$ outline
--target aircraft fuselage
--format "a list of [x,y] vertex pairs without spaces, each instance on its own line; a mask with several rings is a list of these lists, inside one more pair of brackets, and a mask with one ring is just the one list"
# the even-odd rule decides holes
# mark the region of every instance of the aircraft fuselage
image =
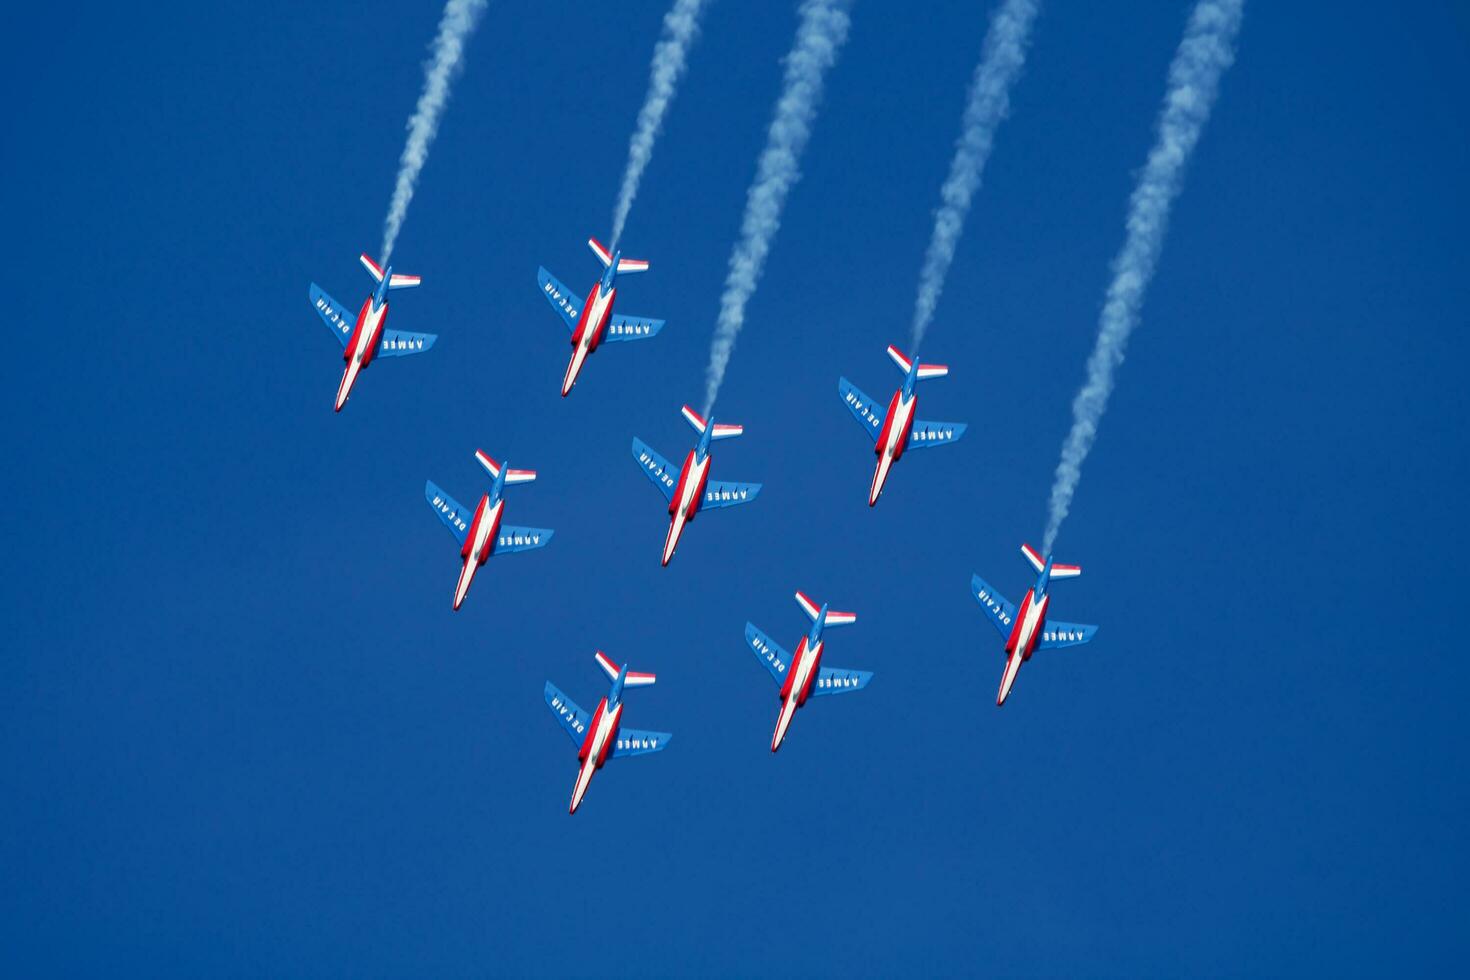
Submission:
[[577,326],[571,337],[573,352],[563,381],[562,392],[563,397],[567,396],[574,385],[588,355],[595,350],[603,337],[613,309],[617,289],[613,285],[604,290],[600,279],[592,289],[580,315]]
[[380,344],[389,306],[385,300],[379,307],[374,305],[375,297],[370,295],[362,306],[353,331],[344,350],[345,369],[336,395],[335,410],[340,412],[350,394],[359,372],[371,362]]

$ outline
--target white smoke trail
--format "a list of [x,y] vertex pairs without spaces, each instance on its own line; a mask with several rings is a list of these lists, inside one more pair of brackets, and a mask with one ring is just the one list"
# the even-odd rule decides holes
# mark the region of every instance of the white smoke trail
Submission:
[[707,369],[704,415],[708,417],[717,396],[737,336],[744,322],[745,306],[757,285],[789,191],[799,176],[798,162],[810,135],[810,129],[822,91],[824,74],[835,62],[848,33],[850,0],[804,0],[799,11],[801,19],[791,51],[786,58],[782,93],[776,105],[765,146],[758,163],[756,176],[749,188],[740,234],[731,255]]
[[994,15],[982,46],[982,55],[974,73],[949,173],[941,188],[941,206],[936,212],[934,229],[922,264],[912,326],[911,356],[916,356],[941,294],[973,197],[980,185],[983,168],[991,152],[995,131],[1009,110],[1009,89],[1023,66],[1032,25],[1039,6],[1038,0],[1007,0]]
[[663,20],[663,31],[655,50],[650,70],[649,89],[637,120],[635,131],[630,141],[627,163],[614,214],[610,247],[616,248],[638,189],[642,174],[650,160],[665,114],[675,95],[675,88],[684,71],[688,49],[697,34],[699,19],[705,0],[676,0]]
[[387,218],[379,260],[386,267],[414,192],[419,174],[426,161],[430,144],[436,134],[440,118],[448,100],[450,83],[460,64],[465,44],[486,4],[486,0],[447,0],[431,50],[431,58],[425,67],[425,84],[414,111],[407,124],[409,134],[403,151]]
[[1073,401],[1074,422],[1062,448],[1049,503],[1049,516],[1042,551],[1049,554],[1081,476],[1081,466],[1090,451],[1114,384],[1114,373],[1123,359],[1127,340],[1136,323],[1144,293],[1154,271],[1167,225],[1170,206],[1180,190],[1183,170],[1209,116],[1221,76],[1234,60],[1234,42],[1241,22],[1244,0],[1200,0],[1192,12],[1184,37],[1170,66],[1166,93],[1157,126],[1157,139],[1130,200],[1125,243],[1113,262],[1113,275],[1100,318],[1098,337],[1087,364],[1087,378]]

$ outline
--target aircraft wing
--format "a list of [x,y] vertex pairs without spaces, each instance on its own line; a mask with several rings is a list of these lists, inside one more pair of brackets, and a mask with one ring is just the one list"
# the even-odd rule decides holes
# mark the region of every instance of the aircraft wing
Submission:
[[582,299],[549,273],[543,266],[538,271],[538,283],[543,294],[552,307],[561,315],[569,330],[575,330],[581,313]]
[[977,575],[973,575],[971,592],[997,630],[1005,637],[1010,636],[1016,611],[1015,607]]
[[500,525],[494,547],[491,553],[491,557],[538,549],[548,544],[555,531],[548,529]]
[[619,758],[649,754],[663,750],[672,737],[670,733],[643,731],[619,727],[611,758]]
[[745,630],[746,643],[778,684],[784,683],[787,671],[792,661],[791,655],[775,641],[748,621]]
[[1047,619],[1036,649],[1052,649],[1080,645],[1090,642],[1097,630],[1098,626],[1058,622]]
[[818,676],[810,691],[812,696],[846,693],[866,687],[872,677],[872,672],[824,667],[819,670]]
[[673,493],[677,483],[679,471],[660,455],[645,443],[635,437],[632,441],[632,455],[647,476],[660,491],[667,501],[672,501]]
[[839,395],[854,418],[864,428],[871,440],[876,443],[883,421],[885,410],[845,378],[841,376],[838,389]]
[[465,542],[469,524],[475,513],[472,509],[466,509],[430,480],[426,481],[425,490],[426,499],[441,521],[461,545]]
[[309,301],[344,349],[347,344],[356,325],[356,318],[348,309],[337,302],[316,284],[311,282],[309,293]]
[[701,504],[701,509],[729,507],[753,501],[761,490],[762,484],[743,483],[709,480],[706,484],[704,499]]
[[664,325],[664,320],[618,314],[614,314],[609,319],[603,340],[607,342],[614,342],[647,339],[658,334]]
[[548,681],[545,686],[544,695],[546,703],[570,738],[580,747],[585,738],[591,720],[589,714]]
[[908,448],[913,449],[947,445],[957,441],[965,432],[967,425],[963,423],[935,422],[916,420],[911,427]]
[[437,335],[384,329],[378,352],[378,357],[395,356],[404,356],[424,352],[431,348],[437,340]]

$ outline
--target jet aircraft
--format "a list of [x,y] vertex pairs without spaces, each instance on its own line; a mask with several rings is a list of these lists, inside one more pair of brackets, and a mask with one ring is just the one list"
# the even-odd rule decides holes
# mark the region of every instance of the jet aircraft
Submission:
[[697,444],[688,454],[681,468],[677,472],[670,463],[636,436],[631,445],[633,457],[645,474],[666,499],[671,519],[660,564],[667,567],[685,526],[701,508],[722,508],[750,502],[758,495],[762,484],[709,481],[711,441],[736,437],[744,433],[741,425],[716,424],[703,418],[686,404],[681,410],[684,417],[699,434]]
[[360,372],[379,356],[404,356],[426,351],[434,345],[438,335],[385,329],[388,310],[387,291],[419,286],[421,277],[393,273],[391,266],[385,270],[364,253],[359,260],[378,285],[364,302],[355,320],[349,317],[346,307],[332,298],[314,282],[310,284],[309,299],[314,308],[342,346],[346,365],[337,391],[334,410],[340,412],[348,398]]
[[972,593],[992,623],[1005,639],[1007,661],[998,692],[996,706],[1004,705],[1021,666],[1038,649],[1051,649],[1081,645],[1090,641],[1098,630],[1097,626],[1048,621],[1050,595],[1048,590],[1051,580],[1081,576],[1081,566],[1054,563],[1051,554],[1044,561],[1032,546],[1023,543],[1021,550],[1026,560],[1039,573],[1035,585],[1026,594],[1019,608],[1015,607],[977,575],[972,576]]
[[453,596],[453,609],[457,611],[463,602],[476,571],[491,557],[537,549],[549,543],[554,532],[548,529],[502,525],[504,485],[530,482],[536,479],[535,471],[511,469],[477,449],[474,457],[492,478],[492,486],[472,511],[464,507],[431,481],[426,481],[424,496],[441,521],[461,545],[462,567]]
[[562,385],[561,394],[566,398],[575,384],[587,357],[602,343],[646,339],[656,335],[663,327],[665,320],[613,314],[618,274],[648,271],[649,263],[645,260],[623,258],[620,251],[613,254],[595,238],[589,238],[588,245],[604,267],[603,276],[592,286],[588,303],[584,301],[542,267],[538,268],[538,282],[543,295],[563,319],[571,333],[570,342],[573,349]]
[[570,803],[569,814],[577,811],[592,777],[609,759],[650,754],[665,749],[672,734],[621,728],[620,722],[623,709],[622,694],[624,689],[652,685],[657,680],[654,674],[629,671],[627,663],[619,666],[598,650],[594,656],[599,666],[612,680],[610,691],[598,704],[590,716],[549,681],[545,684],[544,695],[547,704],[565,731],[578,746],[579,770]]
[[946,365],[924,364],[909,358],[891,344],[886,352],[904,374],[903,383],[891,398],[886,411],[879,415],[876,402],[843,377],[839,379],[839,395],[851,413],[873,441],[878,459],[870,487],[869,506],[874,506],[882,492],[892,464],[901,457],[907,448],[923,448],[953,444],[967,429],[967,424],[916,420],[916,382],[947,375],[949,369]]
[[746,643],[780,686],[781,707],[770,746],[773,753],[779,749],[796,710],[805,704],[808,697],[851,692],[865,688],[873,676],[871,672],[821,666],[824,644],[823,627],[847,625],[856,621],[856,613],[831,611],[825,603],[820,606],[798,590],[794,596],[813,623],[809,633],[801,638],[794,657],[752,623],[747,622],[745,630]]

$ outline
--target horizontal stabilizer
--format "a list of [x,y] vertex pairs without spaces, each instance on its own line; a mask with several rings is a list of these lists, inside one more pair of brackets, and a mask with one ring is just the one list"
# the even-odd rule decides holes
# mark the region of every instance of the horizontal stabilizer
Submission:
[[[625,687],[652,686],[656,681],[656,675],[651,673],[628,671],[625,680]],[[595,652],[595,660],[610,680],[616,680],[620,667],[600,650]]]
[[1023,543],[1021,547],[1021,552],[1027,561],[1037,573],[1040,573],[1044,567],[1045,563],[1037,551],[1028,544]]
[[[823,626],[833,626],[848,625],[854,623],[857,619],[855,612],[843,612],[828,609]],[[810,598],[801,591],[796,591],[795,596],[796,600],[812,621],[816,621],[821,612],[820,607]]]
[[[743,434],[743,426],[716,423],[711,436],[711,440],[717,440],[736,437]],[[680,411],[688,422],[701,436],[705,433],[707,426],[707,421],[689,406],[685,404]]]
[[[500,476],[502,465],[496,461],[482,450],[476,450],[475,458],[493,479]],[[506,473],[505,484],[515,484],[533,482],[536,478],[536,472],[531,470],[509,469]]]
[[640,259],[620,258],[618,264],[617,270],[619,274],[646,272],[650,266],[649,261]]
[[364,252],[360,256],[360,261],[369,274],[376,282],[381,283],[384,273],[381,267]]
[[[923,380],[946,376],[950,369],[945,365],[920,363],[918,367],[917,378]],[[886,352],[903,373],[907,374],[913,367],[912,359],[906,355],[894,345],[889,345]]]
[[389,289],[398,289],[416,287],[421,284],[421,277],[416,275],[395,274],[390,275],[389,284]]
[[612,257],[608,248],[595,238],[588,238],[588,245],[605,268],[611,265]]

